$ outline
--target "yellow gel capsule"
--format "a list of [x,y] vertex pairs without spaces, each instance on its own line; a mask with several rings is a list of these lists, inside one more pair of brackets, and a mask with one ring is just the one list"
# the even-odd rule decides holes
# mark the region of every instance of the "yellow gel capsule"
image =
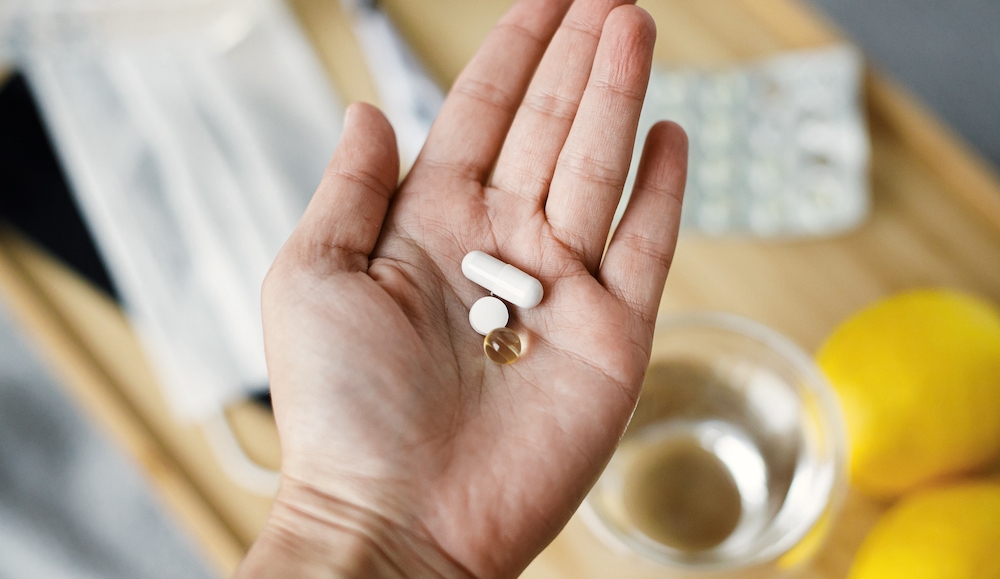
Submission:
[[503,327],[499,327],[489,332],[485,337],[483,347],[488,358],[494,362],[501,365],[513,363],[520,356],[521,350],[521,343],[518,334],[509,328]]

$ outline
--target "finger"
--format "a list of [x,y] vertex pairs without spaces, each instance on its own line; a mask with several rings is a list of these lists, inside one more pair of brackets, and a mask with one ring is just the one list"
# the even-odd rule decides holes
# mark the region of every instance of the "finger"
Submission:
[[682,128],[674,123],[660,122],[652,128],[647,137],[629,204],[612,238],[600,270],[599,279],[608,291],[631,309],[652,328],[676,244],[687,168],[687,138]]
[[557,158],[569,133],[594,63],[594,58],[605,21],[611,10],[630,0],[577,1],[570,9],[554,36],[519,108],[499,157],[492,181],[494,187],[504,192],[530,201],[531,210],[540,207],[548,191]]
[[572,0],[519,0],[507,13],[486,39],[476,54],[455,82],[431,130],[424,147],[412,172],[417,174],[426,169],[444,167],[462,176],[484,183],[495,161],[508,129],[533,73],[559,23]]
[[377,108],[363,103],[350,105],[346,112],[343,134],[318,188],[290,240],[297,250],[298,255],[310,261],[321,260],[339,269],[365,270],[381,230],[389,203],[396,189],[399,173],[399,160],[394,133],[389,123]]
[[574,123],[557,162],[545,208],[548,221],[556,238],[577,254],[590,272],[596,273],[607,238],[608,230],[627,175],[641,108],[649,76],[656,28],[650,16],[639,7],[623,6],[612,11],[605,24],[592,72]]

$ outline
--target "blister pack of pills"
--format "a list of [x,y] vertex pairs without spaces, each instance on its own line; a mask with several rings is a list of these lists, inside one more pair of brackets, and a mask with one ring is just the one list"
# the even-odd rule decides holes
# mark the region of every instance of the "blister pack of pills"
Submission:
[[738,67],[709,70],[654,67],[641,119],[633,166],[634,171],[646,132],[657,120],[674,120],[686,130],[690,142],[689,168],[682,221],[683,228],[711,235],[732,234],[768,237],[820,236],[843,232],[863,222],[869,210],[868,168],[870,149],[861,102],[863,59],[853,47],[839,46],[818,50],[784,54]]

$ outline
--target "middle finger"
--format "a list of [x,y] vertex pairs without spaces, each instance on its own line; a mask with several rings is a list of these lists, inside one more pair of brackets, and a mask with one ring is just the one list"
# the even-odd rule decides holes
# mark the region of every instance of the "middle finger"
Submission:
[[533,78],[504,143],[491,184],[505,195],[511,195],[529,201],[526,211],[538,211],[544,202],[559,154],[569,133],[593,65],[603,26],[609,13],[616,7],[634,0],[579,0],[572,5],[551,42]]
[[614,10],[607,19],[591,75],[572,128],[559,157],[545,206],[545,213],[554,237],[580,258],[589,271],[596,274],[616,207],[619,202],[631,159],[640,114],[649,77],[655,36],[655,26],[650,15],[639,7],[626,6]]

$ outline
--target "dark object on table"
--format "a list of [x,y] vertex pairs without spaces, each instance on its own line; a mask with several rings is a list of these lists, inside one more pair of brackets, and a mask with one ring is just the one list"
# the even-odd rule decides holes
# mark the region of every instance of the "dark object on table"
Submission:
[[0,90],[0,218],[11,224],[51,252],[91,282],[118,301],[118,294],[70,191],[69,187],[28,86],[23,76],[18,74],[13,76]]

